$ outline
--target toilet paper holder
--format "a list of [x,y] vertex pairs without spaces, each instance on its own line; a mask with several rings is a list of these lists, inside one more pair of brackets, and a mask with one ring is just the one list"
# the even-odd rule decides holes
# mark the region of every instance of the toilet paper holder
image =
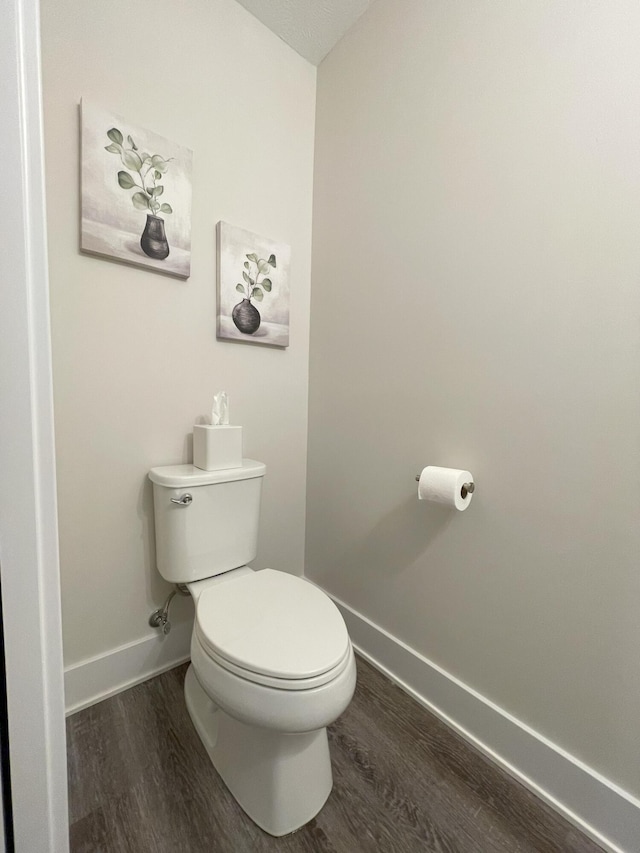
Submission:
[[[460,490],[461,496],[464,500],[468,494],[473,494],[475,490],[475,483],[472,481],[467,483],[463,483]],[[420,482],[420,474],[417,474],[415,477],[416,482]]]

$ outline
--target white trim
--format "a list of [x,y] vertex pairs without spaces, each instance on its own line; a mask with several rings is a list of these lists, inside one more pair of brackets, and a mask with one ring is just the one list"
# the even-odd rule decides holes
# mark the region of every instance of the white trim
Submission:
[[157,633],[132,642],[100,655],[82,661],[65,669],[66,714],[70,715],[113,696],[189,660],[192,625],[190,621],[177,624],[167,636]]
[[573,824],[611,853],[632,853],[637,850],[640,837],[640,801],[558,746],[339,600],[332,596],[344,617],[353,645],[362,656],[420,703],[560,813]]
[[16,851],[20,853],[65,853],[68,849],[67,791],[54,446],[40,79],[39,0],[5,0],[0,31],[0,114],[3,118],[0,139],[0,221],[3,225],[0,252],[0,456],[0,558],[7,681],[11,791]]

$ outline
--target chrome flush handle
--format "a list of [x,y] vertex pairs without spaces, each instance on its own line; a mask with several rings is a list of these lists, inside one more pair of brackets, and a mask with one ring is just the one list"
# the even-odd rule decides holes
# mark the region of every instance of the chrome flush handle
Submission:
[[187,493],[178,498],[170,498],[171,502],[178,505],[187,507],[192,503],[193,499],[192,494]]

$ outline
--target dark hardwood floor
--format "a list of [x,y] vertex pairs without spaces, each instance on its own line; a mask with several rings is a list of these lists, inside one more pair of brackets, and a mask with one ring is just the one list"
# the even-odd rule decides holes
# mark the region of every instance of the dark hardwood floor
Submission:
[[451,853],[597,853],[598,847],[362,660],[358,658],[358,686],[352,705],[330,730],[335,787],[321,814],[298,832],[277,840],[260,831],[240,810],[213,769],[189,719],[182,694],[183,666],[68,718],[68,741],[71,836],[72,853],[303,853],[412,853],[417,850]]

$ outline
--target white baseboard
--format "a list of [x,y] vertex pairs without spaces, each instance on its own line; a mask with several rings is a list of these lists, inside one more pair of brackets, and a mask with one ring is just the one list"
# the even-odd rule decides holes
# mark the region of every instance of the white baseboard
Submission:
[[496,763],[517,779],[610,853],[637,853],[640,849],[640,802],[632,796],[574,757],[342,602],[333,597],[345,620],[353,645],[362,656],[425,707],[436,715]]
[[95,657],[84,660],[65,669],[65,703],[67,716],[97,703],[182,663],[189,659],[192,625],[190,621],[174,625],[170,634],[165,636],[158,632]]

